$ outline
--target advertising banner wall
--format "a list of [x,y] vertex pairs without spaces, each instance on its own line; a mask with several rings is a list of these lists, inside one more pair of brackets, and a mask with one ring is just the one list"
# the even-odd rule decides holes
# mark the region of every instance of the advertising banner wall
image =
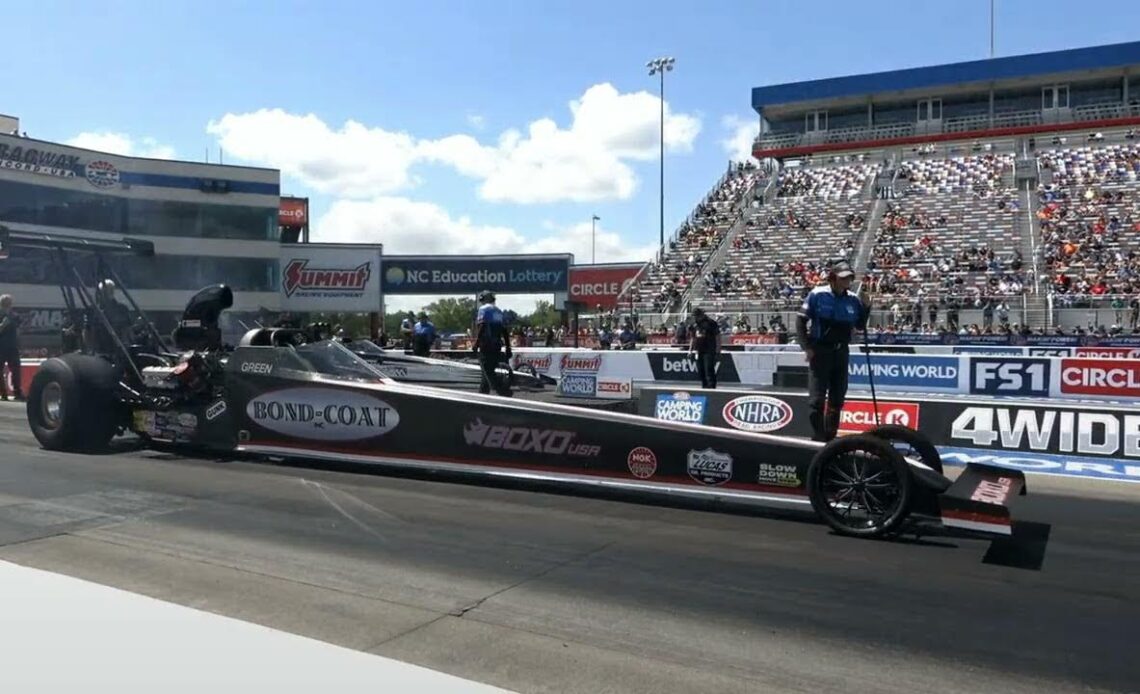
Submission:
[[285,227],[302,227],[308,224],[308,198],[297,198],[281,197],[279,205],[279,225]]
[[569,267],[569,301],[584,303],[592,310],[600,305],[604,309],[616,309],[619,295],[629,285],[645,265],[642,263],[631,264],[579,265]]
[[336,244],[282,244],[280,257],[281,277],[281,302],[283,311],[379,312],[381,305],[380,278],[381,247],[377,245]]
[[474,295],[485,289],[501,293],[567,293],[569,286],[569,273],[572,256],[568,254],[555,255],[473,256],[384,256],[383,261],[383,275],[381,287],[385,295],[398,294]]

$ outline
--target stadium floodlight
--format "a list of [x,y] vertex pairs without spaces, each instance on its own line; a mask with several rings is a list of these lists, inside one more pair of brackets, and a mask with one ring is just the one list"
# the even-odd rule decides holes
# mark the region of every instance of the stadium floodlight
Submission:
[[671,57],[661,57],[649,61],[646,65],[650,76],[660,75],[660,91],[659,95],[660,105],[660,197],[659,202],[660,228],[659,232],[660,258],[664,258],[664,117],[664,73],[674,70],[675,58]]
[[592,245],[591,264],[596,264],[596,222],[600,220],[601,218],[595,214],[592,217],[592,234],[591,232]]

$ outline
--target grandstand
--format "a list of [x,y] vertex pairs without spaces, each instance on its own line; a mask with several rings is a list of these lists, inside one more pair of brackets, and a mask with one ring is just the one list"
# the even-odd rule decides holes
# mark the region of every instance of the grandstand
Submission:
[[780,318],[787,325],[802,296],[821,278],[829,261],[845,256],[872,285],[879,328],[900,330],[1017,331],[1096,326],[1134,330],[1140,317],[1140,148],[1133,129],[1140,125],[1140,100],[1129,93],[1140,87],[1140,42],[755,88],[752,97],[761,123],[753,154],[764,166],[732,169],[703,201],[623,299],[650,326],[669,325],[697,304],[755,326]]

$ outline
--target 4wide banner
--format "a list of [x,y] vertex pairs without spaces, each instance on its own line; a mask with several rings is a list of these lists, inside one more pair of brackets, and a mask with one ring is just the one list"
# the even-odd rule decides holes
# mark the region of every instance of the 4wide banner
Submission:
[[[1121,406],[1055,403],[1041,404],[1012,401],[985,401],[950,398],[879,398],[877,405],[865,394],[851,394],[841,413],[841,434],[863,433],[880,423],[904,425],[918,430],[937,446],[988,449],[997,451],[1138,460],[1136,469],[1140,474],[1140,409]],[[714,390],[682,390],[655,386],[641,389],[638,414],[664,420],[703,424],[746,431],[810,438],[807,394],[718,389]]]

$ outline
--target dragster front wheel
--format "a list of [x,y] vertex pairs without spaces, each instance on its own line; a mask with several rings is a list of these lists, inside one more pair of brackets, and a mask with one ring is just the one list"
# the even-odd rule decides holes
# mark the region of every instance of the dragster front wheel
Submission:
[[904,457],[887,441],[867,434],[840,437],[830,442],[816,454],[808,470],[807,483],[810,500],[815,512],[839,534],[865,537],[885,536],[897,531],[910,513],[913,480]]

